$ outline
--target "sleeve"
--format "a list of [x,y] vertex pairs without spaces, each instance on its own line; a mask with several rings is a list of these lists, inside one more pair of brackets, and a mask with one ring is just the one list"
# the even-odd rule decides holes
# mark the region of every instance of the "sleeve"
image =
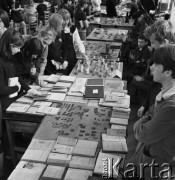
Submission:
[[47,46],[43,48],[43,50],[40,60],[40,71],[39,75],[43,75],[44,73],[45,68],[47,64],[48,48],[48,44]]
[[6,85],[5,86],[4,76],[4,72],[2,67],[0,64],[0,96],[6,96],[14,93],[18,91],[18,86],[14,86],[10,87]]
[[175,125],[174,121],[175,113],[175,106],[170,104],[168,105],[164,105],[164,107],[157,109],[156,107],[156,115],[151,117],[153,118],[150,120],[144,116],[144,117],[137,121],[134,125],[134,131],[136,139],[139,141],[149,145],[154,144],[166,137],[172,135],[170,134],[174,133]]
[[86,14],[83,12],[80,14],[81,19],[79,19],[83,21],[87,20]]
[[25,83],[21,77],[19,77],[19,82],[21,85],[21,89],[26,91],[26,92],[31,88],[28,86],[29,85]]
[[84,45],[81,40],[78,32],[77,28],[76,28],[73,34],[73,38],[74,48],[77,49],[79,50],[77,51],[79,51],[83,54],[85,54],[85,49]]
[[148,60],[151,56],[151,53],[147,47],[143,53],[142,57],[142,61],[143,59],[145,63],[147,59]]

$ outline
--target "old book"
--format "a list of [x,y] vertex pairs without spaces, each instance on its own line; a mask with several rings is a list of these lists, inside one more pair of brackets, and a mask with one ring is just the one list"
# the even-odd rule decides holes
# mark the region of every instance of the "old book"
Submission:
[[121,129],[107,129],[107,135],[113,136],[117,136],[126,137],[126,131]]
[[[9,78],[8,83],[9,88],[10,87],[17,86],[17,85],[19,82],[18,81],[18,77],[12,77],[14,78]],[[12,98],[17,96],[18,94],[18,92],[16,92],[14,93],[9,95],[9,98]]]
[[113,141],[118,142],[123,141],[121,142],[126,142],[126,141],[125,137],[117,136],[111,136],[106,134],[102,134],[102,140],[105,141]]
[[40,177],[42,173],[42,171],[40,170],[34,170],[26,168],[21,169],[19,168],[15,168],[11,174],[8,178],[8,180],[38,180]]
[[59,136],[58,136],[57,140],[55,144],[55,145],[60,144],[70,146],[75,146],[77,142],[77,139],[67,137]]
[[111,127],[111,129],[121,129],[126,131],[126,126],[120,125],[116,125],[112,124]]
[[16,100],[16,102],[28,104],[32,104],[34,102],[32,98],[23,96],[19,98]]
[[112,116],[114,118],[120,118],[125,119],[129,119],[130,112],[121,111],[113,110],[112,113],[111,117]]
[[102,146],[103,152],[114,153],[127,153],[128,151],[128,150],[127,146],[126,141],[108,141],[104,140],[103,142],[102,140]]
[[50,107],[52,104],[52,102],[40,101],[35,101],[35,103],[31,105],[34,106],[38,106],[36,107],[45,106]]
[[73,156],[70,162],[69,167],[74,168],[82,169],[93,170],[95,166],[95,164],[96,158],[83,157],[77,156]]
[[58,82],[53,86],[53,88],[58,89],[70,88],[72,84],[72,83]]
[[68,102],[76,102],[86,104],[88,103],[88,100],[85,99],[81,96],[66,96],[65,101]]
[[82,156],[94,157],[95,156],[98,144],[99,143],[95,141],[79,140],[78,141],[73,151],[73,155]]
[[92,176],[92,171],[86,170],[77,169],[69,168],[65,176],[64,180],[88,180],[88,177],[91,176]]
[[48,115],[57,115],[60,110],[59,108],[50,107],[44,106],[40,106],[37,111],[39,113],[45,114]]
[[40,113],[37,112],[39,107],[33,106],[29,107],[29,108],[26,113],[28,114],[32,114],[40,116],[44,116],[46,114]]
[[48,101],[55,102],[64,101],[64,100],[66,96],[66,94],[64,93],[51,93],[53,92],[49,93],[50,95],[48,99]]
[[[122,158],[120,158],[122,157],[117,155],[111,154],[100,152],[99,153],[96,163],[94,171],[94,174],[100,175],[104,176],[102,175],[107,175],[107,177],[116,177],[114,178],[118,177],[118,171],[120,162]],[[115,172],[114,170],[112,174],[112,171],[113,165],[115,165]]]
[[52,152],[59,153],[68,154],[72,154],[74,147],[73,146],[69,146],[58,144],[55,146],[54,147],[52,150]]
[[55,141],[43,140],[36,139],[32,139],[32,140],[28,147],[30,149],[31,149],[46,150],[51,151],[55,143]]
[[50,151],[46,150],[41,150],[31,149],[27,149],[23,155],[21,159],[23,160],[30,161],[45,163],[46,163],[48,157],[50,153]]
[[71,160],[72,156],[72,155],[65,154],[55,153],[50,153],[47,160],[47,164],[57,165],[64,166],[68,166]]
[[6,111],[9,112],[15,112],[24,113],[29,109],[30,105],[31,104],[27,104],[15,102],[13,103],[8,107]]
[[124,126],[128,125],[128,119],[118,118],[111,117],[110,122],[112,124],[124,125]]
[[51,92],[60,93],[67,93],[68,89],[66,88],[58,88],[60,89],[55,88],[51,90]]
[[117,102],[118,100],[118,94],[110,93],[111,94],[106,94],[105,97],[105,101],[108,102]]
[[73,83],[74,81],[75,83],[76,77],[72,76],[68,76],[62,75],[59,80],[60,81]]
[[65,167],[58,166],[48,165],[42,177],[42,179],[51,180],[62,180],[63,174],[64,176],[65,168]]
[[53,74],[49,76],[45,81],[50,83],[54,83],[58,82],[59,78],[60,80],[60,75],[57,75]]
[[24,168],[34,170],[39,170],[43,171],[45,169],[46,165],[41,163],[32,162],[26,161],[21,161],[17,164],[16,168],[19,169],[23,169]]

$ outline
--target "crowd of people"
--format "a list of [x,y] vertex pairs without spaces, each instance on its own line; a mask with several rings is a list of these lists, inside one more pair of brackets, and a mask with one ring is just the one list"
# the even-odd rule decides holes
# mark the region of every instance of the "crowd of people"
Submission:
[[[46,3],[42,0],[39,1],[37,7],[32,0],[26,0],[26,6],[21,9],[21,2],[16,0],[2,0],[0,6],[0,104],[0,116],[6,110],[8,106],[18,98],[25,93],[33,94],[40,94],[37,90],[30,88],[29,85],[35,83],[42,86],[44,82],[42,80],[42,75],[60,74],[69,75],[77,62],[75,50],[79,51],[87,62],[88,60],[86,53],[85,48],[82,42],[86,37],[86,31],[89,26],[89,19],[95,16],[99,16],[101,8],[101,0],[92,0],[88,2],[84,0],[75,1],[71,0],[53,0],[51,3],[51,14],[47,24],[45,24],[25,42],[23,37],[27,34],[26,26],[28,14],[38,13],[38,19],[42,22],[44,18],[44,13],[47,9]],[[151,163],[153,159],[158,163],[170,163],[174,168],[175,144],[174,122],[175,114],[175,47],[175,28],[171,21],[162,19],[156,20],[153,16],[149,14],[150,10],[156,10],[157,5],[156,1],[148,3],[144,0],[137,1],[131,0],[129,18],[134,19],[134,24],[121,48],[120,59],[124,64],[123,75],[123,80],[127,81],[127,87],[131,100],[131,104],[141,105],[138,111],[139,120],[135,123],[134,128],[135,136],[139,143],[136,149],[137,150],[133,157],[133,161],[137,166],[141,163]],[[117,11],[112,9],[120,2],[113,0],[107,0],[106,3],[107,16],[111,18],[117,17]],[[19,77],[19,83],[14,86],[8,87],[9,78]],[[10,24],[11,20],[15,23],[19,23],[22,29],[23,36]],[[0,140],[0,174],[2,169],[2,160],[1,155],[3,151],[2,138]],[[9,98],[9,95],[16,92],[18,93],[18,97]],[[0,124],[0,137],[2,137],[2,127]],[[145,175],[150,179],[148,171]]]

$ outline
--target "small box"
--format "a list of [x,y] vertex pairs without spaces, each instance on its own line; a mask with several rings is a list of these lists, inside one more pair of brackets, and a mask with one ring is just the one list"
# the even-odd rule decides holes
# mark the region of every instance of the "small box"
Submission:
[[97,99],[104,98],[104,80],[102,79],[87,79],[86,85],[85,88],[85,99]]

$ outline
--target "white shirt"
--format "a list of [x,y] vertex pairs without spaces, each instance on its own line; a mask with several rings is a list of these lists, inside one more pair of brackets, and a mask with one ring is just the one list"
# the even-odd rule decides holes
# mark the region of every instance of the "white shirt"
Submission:
[[[74,49],[79,51],[83,54],[85,54],[85,49],[84,45],[81,40],[78,32],[77,28],[76,28],[73,34],[71,35],[73,35],[73,39]],[[65,27],[64,30],[65,33],[70,33],[70,28],[69,27]]]

